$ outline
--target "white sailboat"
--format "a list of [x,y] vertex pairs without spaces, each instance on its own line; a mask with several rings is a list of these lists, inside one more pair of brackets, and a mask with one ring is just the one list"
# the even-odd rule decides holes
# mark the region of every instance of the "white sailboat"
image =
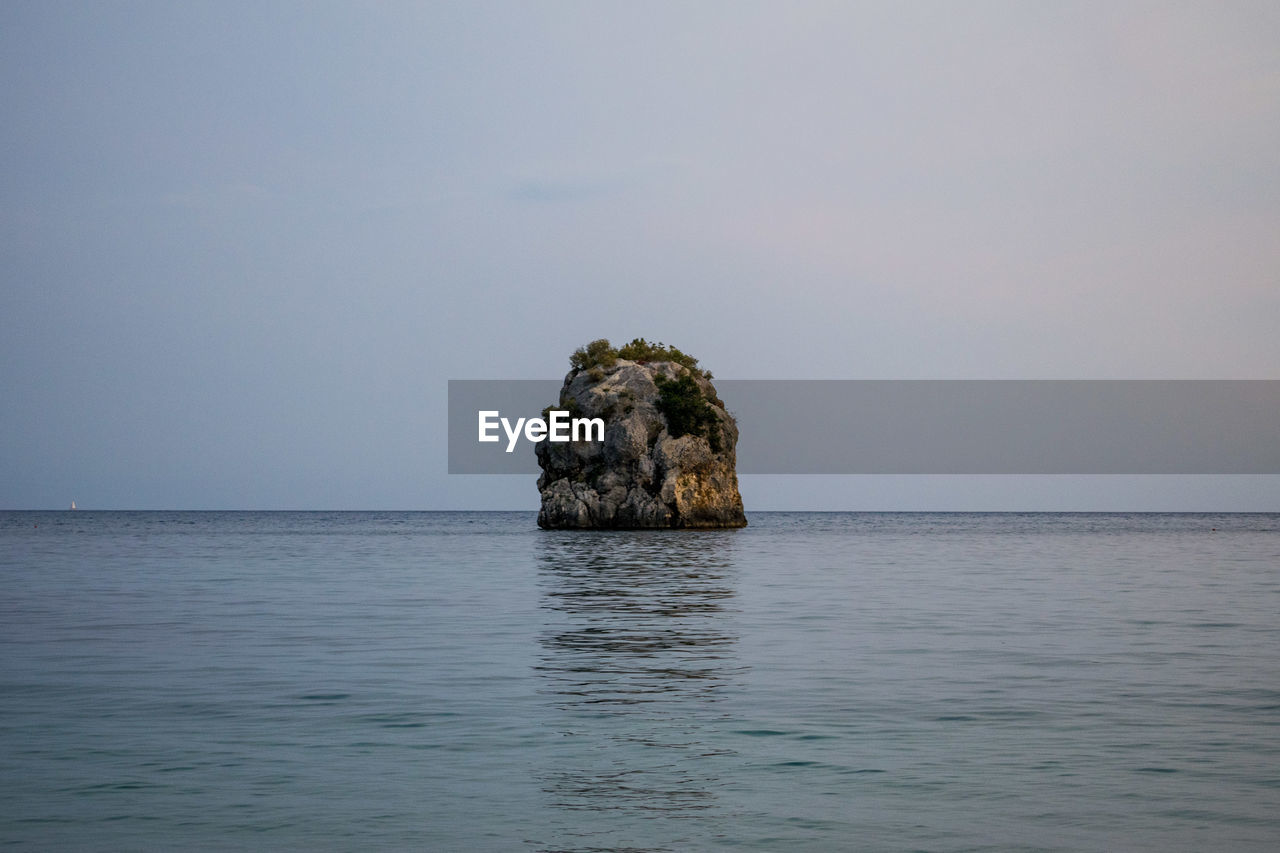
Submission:
[[75,510],[77,509],[76,504],[74,500],[71,500],[70,510]]

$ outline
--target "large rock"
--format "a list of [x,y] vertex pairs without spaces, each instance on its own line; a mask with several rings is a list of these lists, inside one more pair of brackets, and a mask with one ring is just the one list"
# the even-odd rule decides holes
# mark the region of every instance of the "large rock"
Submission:
[[[542,473],[538,481],[542,502],[537,524],[544,528],[712,528],[741,527],[747,524],[735,474],[737,428],[704,372],[672,361],[641,362],[618,358],[607,365],[576,369],[566,375],[558,408],[569,410],[574,417],[602,418],[605,422],[604,441],[542,442],[535,448]],[[676,436],[667,416],[677,395],[697,409],[692,430]],[[683,375],[696,383],[696,390],[683,379],[683,392],[675,384]],[[690,420],[671,414],[677,425]]]

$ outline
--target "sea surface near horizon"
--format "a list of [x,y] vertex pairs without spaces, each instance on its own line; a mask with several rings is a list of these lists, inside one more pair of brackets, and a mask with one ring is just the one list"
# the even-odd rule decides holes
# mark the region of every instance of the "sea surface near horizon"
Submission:
[[1076,514],[752,513],[746,530],[689,532],[540,532],[533,513],[117,512],[0,512],[0,844],[31,850],[496,850],[565,851],[766,850],[1278,850],[1280,834],[1280,514]]

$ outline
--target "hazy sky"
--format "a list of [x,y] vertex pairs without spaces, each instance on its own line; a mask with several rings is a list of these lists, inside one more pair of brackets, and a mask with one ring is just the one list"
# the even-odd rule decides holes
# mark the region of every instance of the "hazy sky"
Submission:
[[[446,379],[560,377],[573,348],[595,337],[661,339],[694,353],[719,376],[741,378],[1280,378],[1280,8],[1274,3],[526,2],[492,3],[0,3],[0,508],[81,506],[111,508],[536,508],[532,478],[446,476]],[[808,478],[744,478],[747,508],[1025,508],[1280,509],[1280,478]]]

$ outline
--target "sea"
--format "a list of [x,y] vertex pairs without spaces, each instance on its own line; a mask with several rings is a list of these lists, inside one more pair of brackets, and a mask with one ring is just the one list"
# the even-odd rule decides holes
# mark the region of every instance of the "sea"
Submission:
[[291,850],[590,851],[1272,851],[1280,848],[1280,514],[749,513],[749,528],[719,531],[568,532],[538,530],[533,512],[78,512],[0,512],[0,846],[31,851]]

